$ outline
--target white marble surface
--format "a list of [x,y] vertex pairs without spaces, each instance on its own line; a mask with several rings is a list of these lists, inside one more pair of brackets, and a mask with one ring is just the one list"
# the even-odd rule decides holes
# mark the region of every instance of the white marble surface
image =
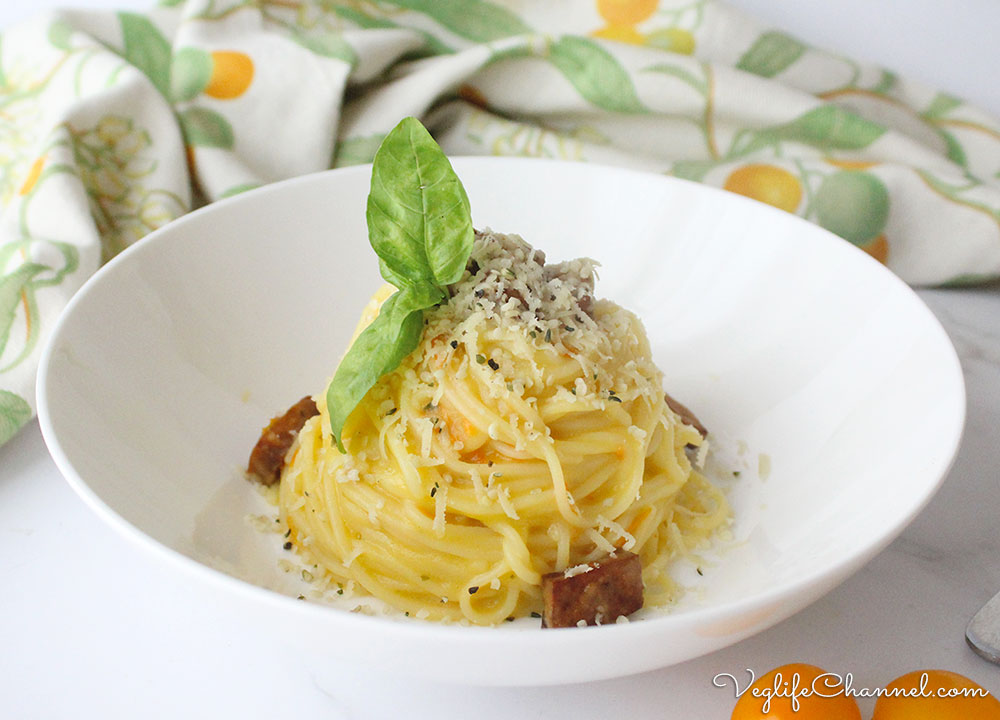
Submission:
[[[1000,669],[978,658],[965,645],[963,633],[968,618],[1000,587],[1000,447],[994,432],[1000,425],[1000,283],[969,290],[932,290],[919,293],[945,325],[961,356],[968,390],[968,416],[965,437],[953,470],[934,500],[896,542],[835,591],[791,619],[747,641],[695,661],[638,676],[580,686],[533,689],[480,689],[410,682],[347,666],[338,682],[318,680],[279,647],[261,646],[252,628],[235,626],[219,608],[201,606],[184,590],[185,579],[112,533],[70,490],[48,457],[34,422],[0,452],[0,718],[322,717],[339,719],[476,717],[481,718],[727,718],[734,703],[732,691],[713,687],[712,678],[723,671],[739,675],[749,666],[759,673],[785,662],[804,661],[854,676],[854,687],[877,688],[911,668],[938,667],[964,673],[1000,696]],[[982,66],[1000,59],[991,30],[1000,26],[1000,5],[992,0],[969,0],[940,18],[945,5],[927,0],[900,3],[740,0],[736,3],[815,42],[883,63],[964,95],[1000,115],[1000,84],[984,81]],[[139,0],[40,0],[29,6],[0,0],[0,29],[46,5],[145,7]],[[863,716],[870,717],[871,702],[862,703]]]

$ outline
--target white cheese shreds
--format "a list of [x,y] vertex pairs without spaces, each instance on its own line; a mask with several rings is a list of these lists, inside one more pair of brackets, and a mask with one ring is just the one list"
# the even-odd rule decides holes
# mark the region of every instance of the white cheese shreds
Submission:
[[594,542],[595,546],[607,553],[611,553],[616,549],[606,538],[593,528],[588,528],[586,531],[586,535]]
[[514,520],[520,519],[518,514],[510,498],[510,492],[509,488],[503,487],[497,494],[497,499],[505,514],[509,517]]
[[636,545],[636,538],[631,534],[621,525],[615,521],[606,518],[598,514],[597,519],[600,528],[609,530],[614,536],[623,541],[622,549],[626,550],[630,550]]
[[705,463],[707,458],[709,447],[709,443],[707,439],[704,439],[698,448],[697,454],[695,460],[696,467],[700,469],[704,469]]
[[[662,390],[662,376],[651,359],[616,362],[622,348],[643,343],[636,331],[637,322],[633,314],[610,302],[594,299],[595,263],[585,257],[560,263],[545,264],[545,256],[518,237],[485,230],[476,234],[470,259],[461,280],[449,287],[450,299],[425,314],[428,336],[444,339],[427,352],[462,358],[454,375],[459,379],[471,372],[484,382],[491,397],[501,401],[523,396],[525,388],[548,384],[543,368],[535,364],[538,349],[562,356],[571,355],[581,364],[581,376],[573,380],[572,393],[564,389],[568,402],[587,402],[595,404],[630,400]],[[523,339],[523,349],[479,347],[482,340],[498,339],[501,327],[506,337],[513,331]],[[435,399],[447,396],[441,390],[447,379],[437,370]],[[492,426],[485,429],[492,440],[503,439],[503,428]]]
[[592,571],[594,568],[589,564],[584,563],[584,564],[577,565],[566,569],[563,574],[564,578],[569,578]]

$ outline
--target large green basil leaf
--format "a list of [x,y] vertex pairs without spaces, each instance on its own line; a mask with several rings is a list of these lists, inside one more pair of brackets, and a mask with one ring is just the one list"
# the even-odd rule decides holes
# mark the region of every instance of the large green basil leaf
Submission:
[[410,283],[428,282],[441,287],[457,281],[461,276],[471,251],[474,235],[469,202],[464,189],[446,156],[418,120],[409,116],[401,121],[386,137],[374,158],[371,185],[367,206],[367,221],[371,245],[389,271],[385,278],[397,285],[401,278]]
[[429,283],[410,284],[388,298],[383,304],[375,320],[359,334],[341,362],[327,390],[327,403],[332,432],[339,448],[344,451],[342,432],[344,424],[368,391],[383,375],[395,369],[419,344],[423,330],[423,310],[440,302],[446,296],[443,290]]

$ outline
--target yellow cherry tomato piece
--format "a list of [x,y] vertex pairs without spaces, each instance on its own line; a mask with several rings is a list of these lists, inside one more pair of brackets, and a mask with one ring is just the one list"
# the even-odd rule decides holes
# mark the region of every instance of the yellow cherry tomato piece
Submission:
[[794,663],[777,667],[759,678],[741,695],[734,709],[731,720],[861,720],[860,710],[855,699],[846,694],[841,677],[810,664]]
[[943,670],[917,670],[901,676],[885,687],[886,694],[877,698],[872,720],[1000,720],[1000,702],[975,682],[957,673]]

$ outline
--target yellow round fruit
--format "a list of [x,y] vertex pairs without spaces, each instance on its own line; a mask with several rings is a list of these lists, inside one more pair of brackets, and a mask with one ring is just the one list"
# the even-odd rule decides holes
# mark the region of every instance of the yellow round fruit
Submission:
[[869,243],[860,248],[883,264],[887,264],[889,252],[889,244],[884,234],[877,237]]
[[597,11],[610,25],[633,25],[648,19],[656,10],[659,0],[597,0]]
[[919,670],[904,674],[886,686],[887,694],[877,698],[872,720],[1000,720],[1000,702],[973,681],[957,673],[941,670]]
[[755,199],[786,211],[794,213],[801,203],[802,197],[802,188],[797,176],[782,168],[765,164],[753,164],[739,167],[729,175],[724,184],[724,189]]
[[625,25],[609,25],[591,33],[592,37],[640,45],[644,44],[646,40],[645,36],[638,32],[634,27]]
[[204,90],[205,95],[218,99],[231,99],[241,96],[251,84],[254,74],[254,65],[252,60],[247,54],[237,51],[213,51],[211,55],[212,59],[212,72],[210,80]]
[[739,697],[730,720],[861,720],[860,710],[855,699],[845,694],[842,678],[816,666],[802,663],[795,663],[780,666],[760,677]]

